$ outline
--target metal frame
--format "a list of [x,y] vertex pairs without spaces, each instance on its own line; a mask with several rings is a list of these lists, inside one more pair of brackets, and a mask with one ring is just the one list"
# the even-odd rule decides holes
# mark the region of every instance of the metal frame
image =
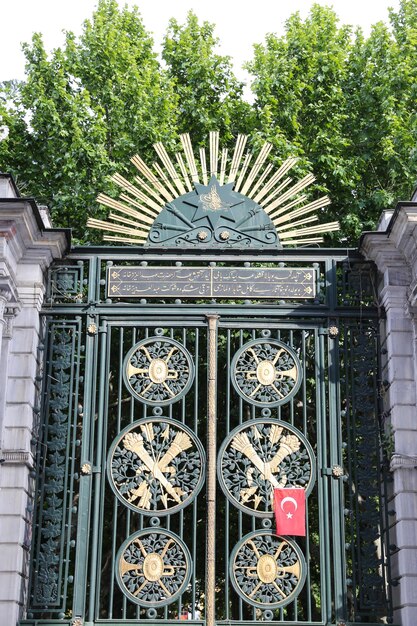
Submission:
[[[74,328],[70,381],[66,419],[70,425],[64,444],[70,462],[64,473],[70,487],[61,519],[67,529],[62,538],[66,556],[56,554],[60,579],[64,585],[59,604],[29,602],[27,619],[21,621],[21,626],[48,626],[59,624],[119,625],[174,623],[186,603],[192,606],[192,623],[201,624],[195,608],[204,591],[204,562],[198,556],[205,541],[212,571],[208,590],[221,588],[204,616],[208,626],[229,622],[247,626],[260,619],[294,626],[331,624],[344,620],[379,624],[382,613],[391,618],[389,553],[387,547],[388,514],[384,497],[388,475],[381,446],[379,425],[377,344],[363,350],[363,342],[376,341],[381,311],[373,304],[376,279],[373,267],[352,250],[300,250],[208,252],[203,257],[183,249],[78,248],[51,268],[43,314],[47,323],[42,413],[42,439],[37,454],[38,493],[32,559],[32,594],[44,543],[45,516],[53,514],[42,496],[55,469],[48,455],[51,444],[51,383],[60,366],[52,351],[60,349],[53,328]],[[216,480],[212,481],[207,501],[202,493],[187,507],[165,517],[140,516],[110,497],[105,471],[108,450],[115,435],[139,419],[150,419],[163,411],[137,402],[125,390],[122,372],[125,355],[141,340],[154,335],[157,329],[189,350],[195,363],[195,379],[188,393],[164,408],[168,418],[184,423],[200,440],[206,436],[207,419],[212,428],[207,443],[209,477],[215,478],[217,451],[224,438],[246,420],[259,417],[283,420],[314,444],[318,470],[316,484],[307,503],[307,517],[314,521],[302,548],[307,564],[305,588],[296,600],[272,611],[247,606],[231,587],[227,564],[236,542],[249,533],[270,528],[271,519],[258,519],[238,509],[216,492]],[[113,263],[126,266],[138,264],[177,266],[224,264],[237,267],[250,265],[312,267],[317,275],[318,294],[313,301],[190,301],[171,298],[164,301],[106,299],[106,270]],[[160,524],[189,544],[192,565],[191,588],[172,605],[156,610],[133,606],[115,587],[115,555],[126,538],[150,524],[155,529]],[[262,339],[265,335],[299,349],[303,377],[296,395],[279,407],[250,406],[237,395],[231,382],[231,362],[236,351],[249,341]],[[374,511],[362,511],[356,490],[358,481],[380,507],[377,514],[381,532],[373,538],[381,546],[382,558],[376,566],[375,557],[358,540],[361,530],[375,523]],[[214,536],[206,533],[201,521],[207,502],[211,501],[210,523],[216,523]],[[371,467],[357,441],[370,435],[374,448]],[[356,397],[366,392],[366,407],[373,419],[365,421]],[[371,580],[366,572],[377,566],[378,580]],[[377,583],[378,592],[373,599],[366,590]],[[368,467],[368,478],[357,472],[361,466]]]

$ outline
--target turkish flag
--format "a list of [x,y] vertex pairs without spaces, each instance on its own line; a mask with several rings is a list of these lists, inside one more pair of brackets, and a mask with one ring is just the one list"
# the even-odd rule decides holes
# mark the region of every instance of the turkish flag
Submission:
[[274,508],[276,523],[276,532],[280,535],[287,535],[306,536],[305,506],[305,490],[302,488],[274,488]]

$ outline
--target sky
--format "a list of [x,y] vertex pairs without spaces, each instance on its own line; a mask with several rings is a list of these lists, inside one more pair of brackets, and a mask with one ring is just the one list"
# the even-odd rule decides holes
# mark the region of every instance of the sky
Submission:
[[[216,24],[216,33],[222,43],[218,52],[232,56],[236,75],[245,81],[246,74],[241,68],[242,64],[252,57],[252,47],[254,43],[261,43],[268,32],[283,34],[285,20],[296,10],[305,18],[314,0],[256,0],[251,2],[239,0],[119,0],[120,5],[138,6],[147,29],[153,33],[157,51],[170,18],[174,17],[182,24],[185,20],[188,10],[192,9],[201,20],[207,20]],[[30,41],[33,32],[42,32],[45,45],[48,51],[63,44],[63,31],[68,29],[80,35],[83,21],[91,16],[98,0],[13,0],[8,2],[2,13],[3,22],[0,39],[0,81],[14,79],[24,79],[24,57],[21,51],[21,43]],[[399,0],[315,0],[318,4],[333,6],[342,23],[361,26],[367,34],[372,24],[380,20],[388,21],[388,6],[398,10]]]

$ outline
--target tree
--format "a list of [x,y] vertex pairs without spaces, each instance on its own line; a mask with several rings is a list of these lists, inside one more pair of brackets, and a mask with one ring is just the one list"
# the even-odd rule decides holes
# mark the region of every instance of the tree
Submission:
[[[189,132],[195,145],[205,142],[209,131],[219,129],[222,145],[232,144],[239,131],[251,135],[255,148],[266,139],[273,143],[277,162],[291,155],[300,157],[295,173],[299,177],[312,170],[317,178],[316,190],[329,193],[333,204],[323,214],[323,220],[340,219],[343,237],[354,246],[361,231],[374,228],[381,211],[410,196],[417,170],[417,129],[416,0],[401,0],[399,11],[390,13],[389,24],[375,24],[369,37],[340,24],[333,9],[314,5],[305,21],[296,13],[287,20],[284,36],[268,35],[264,43],[255,46],[254,56],[248,66],[253,78],[254,105],[244,100],[242,83],[235,78],[230,58],[217,54],[213,23],[200,22],[191,11],[184,25],[170,20],[163,45],[163,68],[153,52],[153,43],[137,9],[119,8],[116,0],[99,0],[96,12],[85,22],[80,39],[68,32],[64,47],[53,51],[48,59],[39,33],[24,48],[27,61],[27,80],[21,83],[9,82],[0,88],[0,126],[9,133],[0,143],[0,168],[14,174],[23,192],[50,206],[56,226],[73,226],[76,241],[87,241],[84,227],[88,215],[99,217],[106,213],[94,202],[98,192],[113,193],[107,176],[128,166],[130,157],[138,151],[148,161],[155,159],[151,144],[160,140],[175,149],[180,132]],[[337,242],[341,236],[334,233],[329,241]],[[90,238],[101,238],[91,231]]]
[[215,51],[219,41],[214,35],[214,24],[205,21],[200,26],[197,16],[190,10],[185,25],[180,25],[175,19],[171,19],[164,39],[162,56],[167,65],[168,75],[173,81],[174,89],[178,99],[178,132],[189,132],[195,143],[206,141],[209,130],[218,130],[224,144],[239,132],[249,132],[252,126],[253,115],[250,105],[243,100],[243,84],[234,76],[230,57],[218,55]]
[[152,48],[153,42],[144,28],[137,10],[119,9],[116,0],[101,0],[92,19],[86,22],[79,42],[72,33],[67,33],[65,47],[54,50],[48,60],[40,34],[35,34],[30,45],[25,45],[27,81],[12,90],[10,85],[4,85],[2,103],[3,124],[8,125],[9,135],[1,144],[2,167],[18,174],[26,193],[49,205],[55,226],[72,226],[76,240],[85,240],[85,223],[89,213],[98,211],[95,199],[98,192],[109,187],[107,177],[116,169],[124,167],[138,147],[149,152],[153,142],[172,136],[175,132],[175,116],[176,98],[169,80],[159,66]]
[[287,22],[284,36],[268,35],[265,44],[255,46],[254,60],[247,65],[254,78],[253,88],[259,125],[267,137],[285,137],[291,142],[293,150],[315,174],[318,180],[328,191],[333,203],[325,218],[340,219],[343,234],[353,245],[362,231],[374,228],[382,210],[393,205],[398,200],[409,197],[417,168],[415,144],[416,123],[415,106],[415,62],[416,54],[415,29],[417,6],[415,0],[402,0],[398,13],[391,12],[392,33],[386,24],[376,24],[367,40],[359,28],[353,35],[350,27],[338,26],[338,18],[332,9],[315,5],[304,22],[296,12]]

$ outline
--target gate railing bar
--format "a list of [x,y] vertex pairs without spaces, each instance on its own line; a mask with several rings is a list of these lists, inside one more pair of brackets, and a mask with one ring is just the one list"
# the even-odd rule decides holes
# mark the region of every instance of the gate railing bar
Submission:
[[[105,324],[100,331],[101,335],[101,348],[105,353],[101,360],[105,365],[105,372],[101,368],[100,375],[101,383],[100,388],[98,414],[98,422],[103,422],[103,433],[108,433],[109,411],[109,392],[108,385],[102,383],[108,379],[108,374],[110,367],[110,334]],[[94,511],[94,516],[98,518],[99,522],[98,546],[103,546],[104,515],[106,479],[105,472],[106,448],[106,437],[100,436],[98,431],[96,444],[97,456],[97,470],[101,473],[100,486],[98,487],[100,507]],[[102,550],[98,550],[96,568],[97,577],[96,588],[91,591],[91,595],[95,594],[95,615],[97,619],[100,614],[102,559]]]
[[[199,339],[200,341],[199,327],[194,328],[195,335],[194,344],[194,364],[195,368],[194,391],[194,404],[193,429],[196,436],[198,437],[199,396]],[[195,498],[192,506],[193,532],[192,555],[192,561],[194,569],[194,574],[196,574],[197,543],[198,505],[198,497]],[[195,613],[197,600],[196,595],[196,575],[192,576],[192,589],[191,593],[192,599],[192,617],[195,618]]]
[[217,479],[216,470],[216,431],[217,409],[217,347],[218,315],[208,315],[208,386],[207,393],[208,399],[207,422],[207,523],[206,558],[206,626],[216,626],[215,606],[216,573],[215,568],[216,538],[216,483]]
[[[226,619],[230,619],[229,594],[229,586],[230,582],[229,577],[229,571],[227,565],[229,561],[230,550],[229,535],[230,516],[229,501],[230,500],[226,499],[225,506],[225,565],[226,563],[225,572],[225,607]],[[231,349],[230,350],[231,334],[230,329],[227,329],[226,334],[227,339],[226,358],[226,375],[227,379],[226,388],[226,413],[225,417],[226,421],[226,433],[230,432],[230,384],[231,386],[230,377]]]
[[[238,541],[240,541],[243,535],[243,514],[239,509],[238,514]],[[239,394],[239,425],[243,423],[243,400]],[[239,612],[239,620],[243,620],[243,601],[240,595],[238,600]],[[242,326],[240,326],[239,339],[239,350],[243,346],[244,342],[244,338],[243,333]]]
[[[79,491],[79,512],[77,528],[76,551],[76,557],[74,579],[73,615],[78,616],[83,616],[85,612],[86,600],[86,586],[89,543],[90,513],[90,506],[93,474],[81,475]],[[83,426],[81,456],[81,466],[86,462],[92,463],[92,436],[95,408],[95,400],[97,361],[97,339],[95,335],[86,334],[85,341],[84,397],[83,402]],[[95,317],[90,316],[86,318],[97,325],[99,320]]]
[[[307,411],[307,391],[306,370],[307,372],[306,361],[307,354],[306,345],[306,331],[302,331],[301,360],[303,371],[302,390],[303,408],[302,412],[303,426],[303,433],[306,438],[309,439],[307,427],[308,422]],[[307,590],[311,590],[310,550],[310,535],[308,532],[305,539],[306,553],[306,561],[308,564],[306,581],[305,585]],[[306,617],[307,621],[312,621],[312,610],[311,593],[307,592],[306,596],[307,598],[307,613]],[[308,500],[306,497],[306,519],[309,520],[309,511]],[[316,421],[317,419],[317,411],[316,413]]]
[[[170,319],[172,324],[181,326],[186,315],[193,323],[203,326],[202,317],[207,314],[214,315],[222,315],[222,327],[228,319],[233,324],[240,316],[243,320],[249,316],[261,319],[267,317],[278,320],[287,318],[308,320],[308,318],[326,319],[330,316],[334,315],[356,319],[364,314],[364,308],[357,306],[337,306],[333,308],[320,304],[277,304],[277,302],[244,305],[240,303],[228,304],[206,302],[202,303],[163,303],[164,312]],[[91,311],[102,316],[108,316],[117,321],[124,323],[123,316],[132,315],[132,321],[139,316],[142,326],[146,322],[150,323],[157,316],[161,316],[161,303],[154,303],[142,304],[138,302],[117,302],[107,303],[95,301],[94,305],[91,305]],[[44,315],[60,315],[73,316],[86,314],[85,304],[76,305],[67,303],[45,306],[42,311]],[[376,307],[370,306],[366,308],[366,318],[378,318],[380,314]]]
[[[344,547],[345,543],[342,505],[343,501],[343,481],[339,478],[330,478],[330,485],[332,510],[331,517],[333,546],[335,613],[336,621],[346,619],[346,580],[344,562]],[[328,376],[329,396],[329,428],[330,450],[329,460],[331,466],[342,466],[341,455],[340,401],[339,382],[340,378],[339,365],[339,346],[338,335],[334,339],[329,337],[327,343]]]
[[[122,405],[120,400],[122,393],[122,378],[121,374],[122,370],[121,363],[123,362],[124,346],[124,328],[120,326],[119,333],[119,352],[118,350],[119,374],[117,384],[117,393],[118,397],[116,417],[116,432],[120,432],[121,428],[121,411]],[[118,502],[117,498],[113,498],[112,527],[112,541],[111,580],[115,580],[115,557],[117,549],[117,514]],[[113,618],[114,586],[110,584],[109,597],[109,617]],[[112,331],[111,327],[109,330],[109,336]]]
[[[101,515],[100,516],[101,486],[101,475],[103,448],[103,432],[105,413],[105,401],[104,397],[106,386],[102,384],[99,387],[97,428],[91,428],[95,435],[94,439],[97,443],[95,449],[95,457],[93,461],[93,468],[96,468],[93,474],[93,512],[92,523],[91,546],[90,574],[89,578],[90,588],[88,614],[90,620],[94,622],[95,608],[98,596],[97,591],[97,565]],[[103,331],[100,335],[100,381],[106,380],[105,376],[106,370],[106,352],[107,333],[106,324],[104,321],[103,326]]]
[[327,415],[324,363],[323,363],[325,351],[324,338],[323,331],[316,334],[316,364],[315,368],[317,373],[317,397],[316,406],[319,407],[319,415],[317,421],[317,440],[320,444],[317,451],[318,475],[319,532],[320,538],[320,562],[325,565],[320,571],[320,575],[322,594],[322,601],[321,610],[322,618],[327,622],[331,622],[331,584],[332,576],[330,554],[330,542],[328,521],[329,507],[328,481],[321,476],[321,468],[326,467],[327,463],[327,459],[325,455],[327,448],[326,421]]

